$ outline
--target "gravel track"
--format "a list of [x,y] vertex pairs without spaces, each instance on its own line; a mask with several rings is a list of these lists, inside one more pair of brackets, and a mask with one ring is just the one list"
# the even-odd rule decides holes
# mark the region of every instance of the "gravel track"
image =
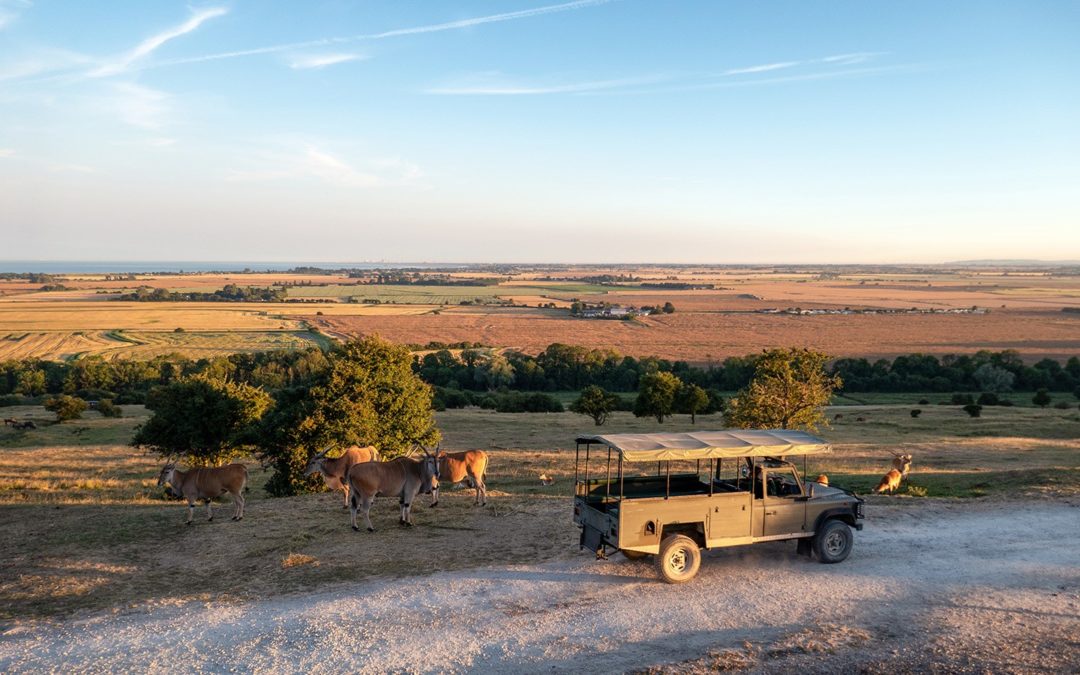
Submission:
[[592,561],[583,553],[580,561],[479,569],[357,584],[335,590],[235,604],[193,602],[63,623],[22,623],[0,633],[0,672],[238,671],[311,672],[617,672],[639,669],[689,671],[728,667],[764,672],[853,672],[1080,672],[1080,507],[1069,503],[1021,502],[970,504],[922,501],[896,506],[872,506],[851,558],[840,565],[823,565],[795,555],[792,543],[707,552],[698,579],[681,586],[661,584],[649,561]]

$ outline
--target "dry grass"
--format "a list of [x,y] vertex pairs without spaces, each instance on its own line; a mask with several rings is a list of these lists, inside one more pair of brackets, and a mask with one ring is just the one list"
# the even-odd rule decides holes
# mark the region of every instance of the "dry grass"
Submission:
[[[0,428],[0,515],[7,536],[0,542],[0,620],[7,621],[144,605],[186,598],[249,598],[307,590],[365,578],[405,576],[429,571],[560,559],[576,555],[577,531],[569,520],[574,437],[598,430],[588,419],[574,414],[503,414],[478,410],[445,411],[437,416],[447,449],[483,448],[490,453],[488,508],[473,507],[472,490],[445,489],[439,509],[430,510],[424,497],[415,508],[416,529],[398,528],[396,500],[378,499],[373,510],[374,534],[352,532],[336,492],[270,500],[261,489],[267,475],[253,461],[246,519],[238,523],[222,519],[206,524],[204,510],[198,508],[194,525],[185,528],[183,503],[165,499],[155,482],[161,461],[122,445],[146,413],[139,406],[125,406],[125,419],[92,418],[21,433]],[[850,410],[825,436],[836,443],[836,454],[809,462],[810,473],[827,472],[835,485],[870,485],[889,465],[892,450],[915,454],[911,483],[928,487],[929,496],[993,494],[1036,498],[1080,494],[1080,420],[1074,412],[1024,408],[986,410],[982,419],[971,419],[953,407],[935,407],[916,420],[907,415],[907,406],[867,406],[858,410],[867,422],[848,421]],[[704,416],[694,428],[682,416],[662,425],[619,412],[602,431],[650,431],[716,427],[721,421]],[[48,417],[40,408],[16,408],[16,416]],[[911,497],[873,497],[877,504],[911,502]],[[541,485],[541,473],[555,478],[553,486]]]
[[33,358],[57,360],[70,360],[89,355],[101,356],[107,359],[124,358],[147,360],[159,356],[178,353],[193,358],[207,358],[241,352],[253,352],[282,349],[300,349],[326,344],[327,339],[306,330],[285,330],[263,331],[244,330],[218,331],[188,331],[182,332],[120,331],[94,331],[0,334],[0,360]]

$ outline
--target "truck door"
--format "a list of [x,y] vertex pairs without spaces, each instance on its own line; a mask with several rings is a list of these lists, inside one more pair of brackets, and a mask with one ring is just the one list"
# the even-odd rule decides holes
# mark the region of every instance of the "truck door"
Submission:
[[803,532],[806,514],[806,502],[803,498],[803,487],[793,467],[783,467],[762,469],[761,483],[755,485],[755,516],[761,514],[761,519],[755,522],[755,531],[757,522],[761,523],[760,535],[757,531],[754,535],[768,537]]

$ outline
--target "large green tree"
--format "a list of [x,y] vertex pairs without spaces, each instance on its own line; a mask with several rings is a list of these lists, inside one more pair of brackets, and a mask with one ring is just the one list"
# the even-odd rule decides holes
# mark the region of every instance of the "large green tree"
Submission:
[[67,395],[59,395],[57,396],[48,398],[44,403],[45,409],[55,413],[59,422],[77,419],[81,419],[81,414],[88,409],[88,404],[82,399]]
[[416,442],[433,445],[439,438],[431,407],[432,391],[413,371],[411,354],[407,348],[375,337],[367,337],[344,344],[330,354],[328,368],[316,376],[309,387],[279,392],[273,410],[265,418],[260,436],[261,455],[275,470],[267,486],[268,491],[279,496],[309,491],[313,484],[302,476],[304,464],[311,453],[327,446],[374,445],[384,457],[394,457],[407,453]]
[[692,424],[696,424],[696,415],[704,412],[709,409],[710,403],[710,398],[708,392],[703,388],[695,384],[685,384],[678,391],[676,397],[676,405],[678,412],[690,415]]
[[677,392],[683,387],[683,382],[676,376],[667,372],[654,372],[641,376],[639,392],[634,405],[634,415],[640,417],[654,416],[660,424],[674,411]]
[[591,417],[597,426],[603,425],[609,416],[617,408],[619,401],[618,397],[595,385],[590,385],[584,389],[576,400],[571,403],[570,407],[571,411]]
[[823,411],[830,401],[833,391],[843,385],[840,376],[826,374],[825,366],[829,358],[826,354],[808,349],[767,349],[757,362],[751,384],[730,400],[726,415],[727,425],[740,428],[772,428],[816,430],[822,424],[828,425]]
[[191,465],[200,466],[218,465],[248,451],[254,440],[256,425],[270,406],[271,397],[259,387],[195,375],[152,390],[145,405],[154,413],[147,422],[137,429],[131,445],[146,447],[166,457],[179,456]]

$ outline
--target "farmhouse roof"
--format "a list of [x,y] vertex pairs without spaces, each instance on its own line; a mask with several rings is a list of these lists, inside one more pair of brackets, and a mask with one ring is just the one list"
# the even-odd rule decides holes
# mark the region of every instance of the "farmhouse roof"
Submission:
[[728,430],[682,433],[622,434],[581,436],[577,439],[577,443],[600,443],[618,451],[627,462],[674,460],[688,460],[745,457],[775,457],[816,454],[830,452],[832,448],[825,440],[802,431],[790,430],[755,430],[733,429]]

